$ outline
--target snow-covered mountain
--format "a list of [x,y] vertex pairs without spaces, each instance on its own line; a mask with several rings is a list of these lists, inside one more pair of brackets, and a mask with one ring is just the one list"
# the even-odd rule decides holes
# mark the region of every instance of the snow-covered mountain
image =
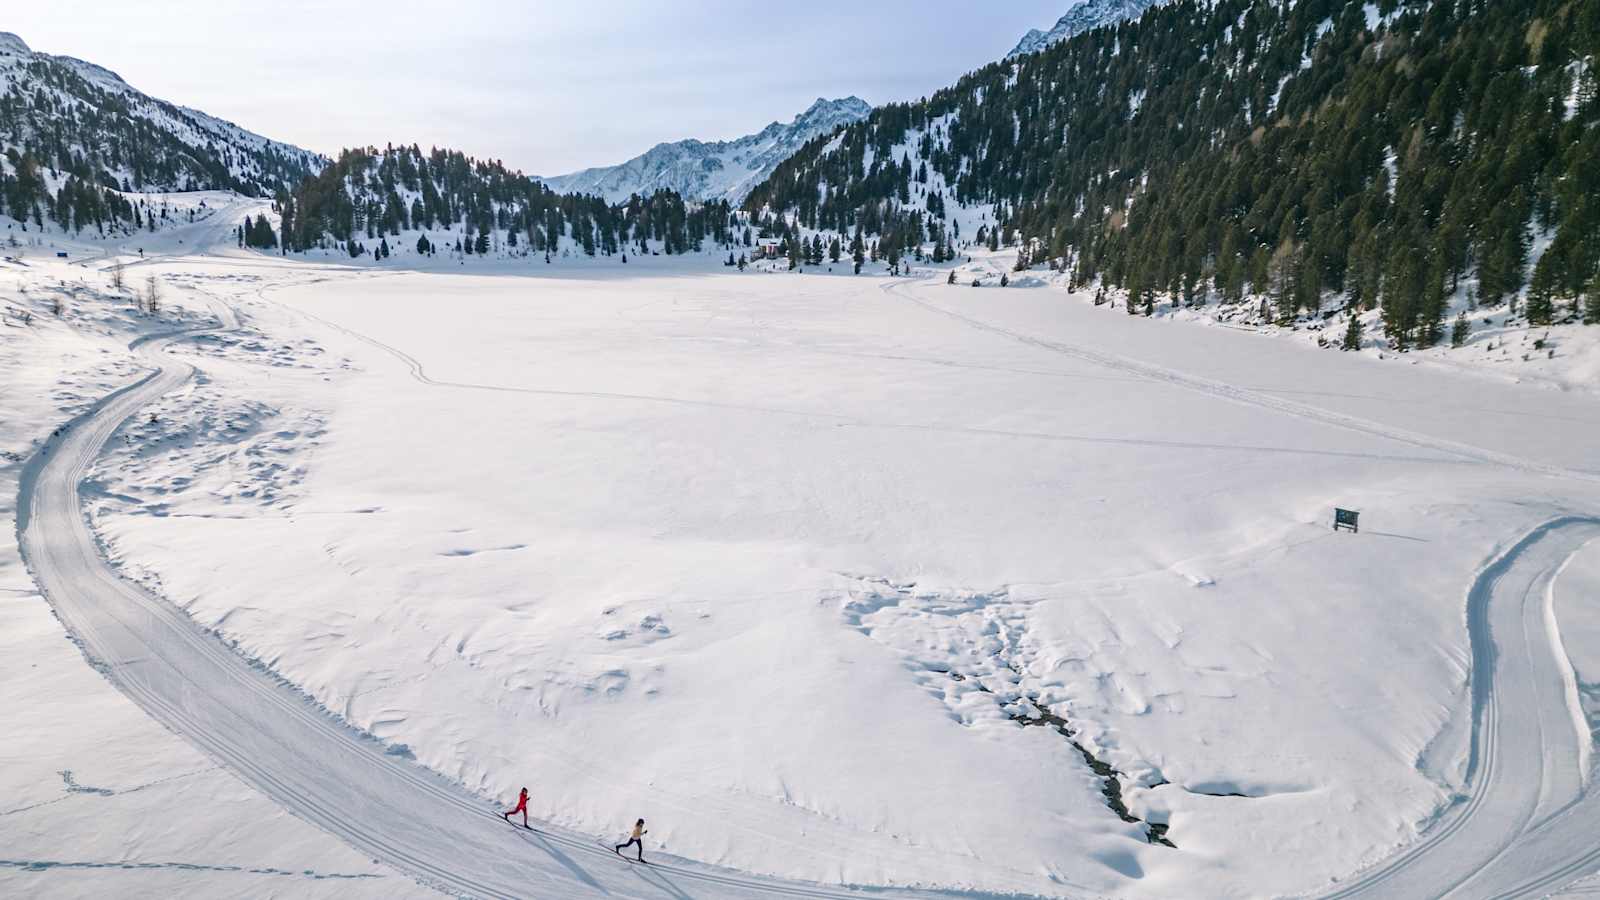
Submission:
[[1039,51],[1082,32],[1135,17],[1163,0],[1084,0],[1061,17],[1049,31],[1034,29],[1027,32],[1015,48],[1007,54],[1006,59]]
[[775,167],[813,137],[866,118],[873,108],[856,96],[832,100],[819,99],[790,123],[773,122],[758,133],[727,141],[704,142],[694,139],[658,144],[645,153],[616,166],[592,168],[573,173],[540,179],[556,192],[597,194],[617,203],[635,193],[646,194],[668,188],[692,200],[724,199],[736,204],[769,175]]
[[292,185],[320,169],[329,162],[319,154],[271,140],[213,116],[142,94],[109,70],[75,58],[35,52],[17,35],[0,31],[0,149],[30,154],[40,166],[78,176],[83,181],[133,191],[220,189],[261,196]]

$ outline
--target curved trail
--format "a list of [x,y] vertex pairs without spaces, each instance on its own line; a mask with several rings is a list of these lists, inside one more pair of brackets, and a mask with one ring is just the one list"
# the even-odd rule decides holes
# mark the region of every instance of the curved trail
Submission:
[[1593,838],[1600,820],[1600,795],[1591,790],[1586,766],[1590,736],[1573,709],[1575,687],[1550,604],[1555,581],[1567,560],[1600,535],[1600,517],[1562,517],[1541,525],[1484,567],[1469,590],[1467,611],[1472,657],[1471,691],[1473,724],[1465,794],[1413,844],[1346,883],[1326,897],[1539,897],[1600,867],[1600,847]]
[[[589,836],[553,829],[528,832],[504,826],[481,798],[417,765],[386,754],[384,745],[332,716],[271,672],[244,658],[173,605],[120,577],[102,557],[82,513],[78,487],[107,440],[137,410],[191,378],[195,367],[164,353],[170,345],[209,328],[145,338],[134,346],[155,370],[77,417],[28,462],[21,479],[17,522],[24,556],[40,588],[90,662],[145,710],[289,811],[359,850],[449,894],[485,897],[906,897],[916,892],[836,887],[774,880],[676,860],[644,867],[620,862]],[[1566,559],[1600,534],[1600,518],[1566,517],[1543,524],[1485,566],[1468,592],[1468,625],[1472,657],[1472,735],[1466,794],[1413,844],[1339,886],[1333,897],[1538,897],[1600,869],[1600,846],[1592,839],[1600,820],[1600,794],[1590,791],[1582,766],[1588,734],[1579,735],[1569,703],[1571,676],[1549,606],[1553,583]],[[1021,335],[903,295],[920,305],[986,330],[1122,371],[1484,463],[1550,476],[1593,480],[1597,477],[1405,432],[1120,357]],[[231,310],[223,306],[221,329],[238,327]]]
[[[1551,602],[1556,580],[1568,560],[1588,543],[1600,538],[1600,517],[1564,516],[1543,523],[1488,563],[1477,575],[1468,591],[1466,614],[1471,656],[1471,735],[1465,793],[1413,843],[1339,885],[1325,898],[1539,898],[1600,869],[1600,791],[1591,790],[1591,736],[1576,697],[1575,678],[1563,646]],[[1543,476],[1590,481],[1600,480],[1596,473],[1553,466],[1395,428],[1097,350],[1015,332],[917,298],[899,282],[884,289],[927,310],[1013,340],[1109,368],[1215,396],[1452,455],[1461,460],[1501,466]]]
[[[80,506],[79,485],[116,429],[144,406],[192,378],[196,368],[165,353],[173,343],[214,329],[199,328],[144,338],[133,346],[155,371],[104,399],[66,426],[29,460],[20,480],[18,526],[22,553],[36,581],[87,660],[156,720],[178,733],[285,809],[368,855],[449,894],[489,898],[606,896],[631,898],[744,897],[842,898],[919,896],[915,891],[861,890],[763,878],[655,854],[650,866],[620,860],[594,837],[546,827],[534,832],[508,827],[485,801],[419,765],[386,754],[385,746],[334,717],[268,670],[246,659],[174,605],[121,577],[103,559]],[[238,327],[231,310],[223,307],[221,330]]]

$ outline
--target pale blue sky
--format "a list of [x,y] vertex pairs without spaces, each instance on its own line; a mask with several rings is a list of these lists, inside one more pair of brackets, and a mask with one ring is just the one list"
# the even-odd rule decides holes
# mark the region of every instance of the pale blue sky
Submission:
[[857,95],[873,103],[916,98],[953,81],[963,73],[1005,55],[1029,27],[1047,27],[1077,0],[922,0],[817,0],[804,4],[694,0],[674,3],[615,0],[456,0],[316,3],[299,0],[53,0],[14,5],[0,19],[0,30],[17,32],[34,50],[83,58],[112,69],[141,91],[218,115],[265,135],[333,155],[343,146],[391,141],[452,146],[539,175],[617,163],[662,140],[727,138],[757,130],[774,119],[787,121],[819,97]]

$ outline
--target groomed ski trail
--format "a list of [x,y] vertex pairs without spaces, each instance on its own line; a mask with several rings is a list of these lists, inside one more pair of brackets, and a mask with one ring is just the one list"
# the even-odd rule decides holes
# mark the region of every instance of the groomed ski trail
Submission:
[[[1414,842],[1322,895],[1327,900],[1350,898],[1484,898],[1490,900],[1544,897],[1600,869],[1600,791],[1592,790],[1591,741],[1581,710],[1575,710],[1576,690],[1551,603],[1556,579],[1569,559],[1590,542],[1600,538],[1600,517],[1562,515],[1538,526],[1479,570],[1467,593],[1466,616],[1471,655],[1471,734],[1465,792]],[[1133,375],[1454,456],[1461,459],[1555,478],[1598,481],[1597,473],[1562,468],[1394,428],[1109,353],[1016,332],[921,299],[903,282],[890,282],[884,290],[918,306],[983,331]]]
[[1371,897],[1529,898],[1541,897],[1600,868],[1600,847],[1593,838],[1600,823],[1600,792],[1595,792],[1586,768],[1590,738],[1586,726],[1580,734],[1573,673],[1565,655],[1551,605],[1557,578],[1568,560],[1600,535],[1600,518],[1572,516],[1546,521],[1481,569],[1467,595],[1467,618],[1472,658],[1471,683],[1472,729],[1465,792],[1417,841],[1324,895],[1328,900]]
[[[112,394],[62,429],[25,467],[20,486],[18,530],[25,558],[38,584],[90,662],[152,716],[183,736],[294,814],[366,853],[452,895],[492,897],[564,896],[677,897],[927,897],[914,891],[845,888],[770,880],[675,860],[623,868],[593,837],[544,828],[532,833],[502,827],[488,803],[419,766],[385,754],[383,745],[330,715],[269,671],[243,658],[173,605],[124,580],[102,559],[82,513],[77,488],[104,444],[129,415],[192,377],[195,368],[163,352],[199,330],[149,337],[134,345],[155,368],[148,376]],[[1467,615],[1472,657],[1472,733],[1467,792],[1418,841],[1346,882],[1330,897],[1540,897],[1600,869],[1600,849],[1591,838],[1600,822],[1600,800],[1577,765],[1583,756],[1566,689],[1571,677],[1548,606],[1553,583],[1566,559],[1600,534],[1600,518],[1564,517],[1542,524],[1484,567],[1468,592]],[[1595,479],[1595,474],[1561,469],[1381,426],[1123,358],[1020,335],[903,295],[921,306],[993,332],[1123,371],[1489,463],[1555,477]],[[231,310],[221,309],[223,330],[236,327]]]
[[104,445],[126,419],[192,377],[196,368],[164,352],[173,344],[199,334],[238,328],[233,310],[222,306],[220,326],[149,336],[132,345],[154,371],[110,395],[60,429],[26,464],[19,483],[18,544],[38,586],[87,660],[153,718],[183,737],[289,812],[353,847],[449,895],[491,898],[557,897],[684,898],[891,898],[980,895],[968,892],[833,886],[766,878],[682,860],[656,849],[650,867],[629,866],[589,836],[540,825],[536,831],[506,828],[493,804],[415,763],[387,754],[385,745],[334,717],[273,672],[247,659],[172,604],[118,575],[102,556],[82,510],[78,488]]

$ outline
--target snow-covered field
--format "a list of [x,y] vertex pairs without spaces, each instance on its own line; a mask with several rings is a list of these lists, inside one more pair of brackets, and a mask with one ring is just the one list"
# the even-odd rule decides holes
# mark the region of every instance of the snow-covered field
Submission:
[[[1259,295],[1234,304],[1219,304],[1214,297],[1201,307],[1174,307],[1166,298],[1153,306],[1153,319],[1171,319],[1203,327],[1225,328],[1270,337],[1333,353],[1351,352],[1395,366],[1419,366],[1511,383],[1591,393],[1600,390],[1600,329],[1570,320],[1547,326],[1534,326],[1505,303],[1470,306],[1465,298],[1477,279],[1467,278],[1453,297],[1445,322],[1446,340],[1433,347],[1395,352],[1382,331],[1381,313],[1376,309],[1358,313],[1364,328],[1360,351],[1340,350],[1349,320],[1342,297],[1330,295],[1320,315],[1301,314],[1292,324],[1280,324],[1262,315]],[[966,250],[971,255],[955,266],[959,285],[977,278],[992,286],[1004,273],[1019,286],[1049,286],[1082,303],[1093,304],[1099,296],[1101,313],[1127,315],[1127,293],[1119,290],[1100,292],[1097,285],[1071,291],[1069,274],[1051,272],[1042,264],[1022,273],[1011,271],[1016,256],[1013,251]],[[1448,337],[1458,312],[1466,314],[1468,332],[1460,346],[1451,346]],[[1525,299],[1518,297],[1519,312]]]
[[[732,869],[815,882],[1072,896],[1271,896],[1326,892],[1468,809],[1581,789],[1550,776],[1468,774],[1474,731],[1468,596],[1481,570],[1551,519],[1595,514],[1600,493],[1600,414],[1592,394],[1316,350],[1242,331],[1112,314],[1045,288],[975,289],[929,280],[730,272],[705,258],[491,263],[424,273],[238,255],[152,261],[171,297],[170,327],[236,310],[240,325],[171,347],[199,373],[118,428],[81,488],[95,531],[115,565],[345,721],[490,802],[529,786],[536,818],[605,841],[644,815],[652,851]],[[330,895],[410,890],[406,876],[324,837],[149,720],[85,666],[8,547],[0,563],[4,615],[0,894],[100,893],[129,870],[30,866],[29,860],[140,865],[136,894],[305,894],[315,873]],[[150,364],[126,345],[155,324],[84,293],[70,321],[37,320],[0,333],[7,396],[0,408],[5,503],[36,441]],[[1571,729],[1594,711],[1592,543],[1552,582],[1552,641],[1571,662]],[[29,260],[30,303],[48,281],[106,275],[53,260]],[[1129,819],[1109,809],[1085,754],[1114,768]],[[1329,530],[1334,505],[1362,510],[1359,535]],[[602,854],[574,864],[597,872],[622,863]],[[1459,833],[1499,835],[1487,813]],[[1146,840],[1150,822],[1166,824],[1169,847]]]
[[[292,816],[151,719],[89,666],[57,622],[18,558],[13,521],[23,461],[49,441],[52,430],[89,411],[100,397],[135,379],[142,369],[127,345],[141,336],[213,320],[213,313],[201,296],[169,289],[159,316],[139,316],[125,293],[113,290],[105,273],[57,262],[51,257],[0,264],[0,290],[6,312],[0,336],[0,513],[9,524],[0,540],[0,809],[0,894],[15,897],[160,897],[185,896],[385,897],[426,895],[409,877],[360,855]],[[151,269],[130,268],[127,280],[131,291]],[[73,245],[74,255],[89,255],[89,249]]]

